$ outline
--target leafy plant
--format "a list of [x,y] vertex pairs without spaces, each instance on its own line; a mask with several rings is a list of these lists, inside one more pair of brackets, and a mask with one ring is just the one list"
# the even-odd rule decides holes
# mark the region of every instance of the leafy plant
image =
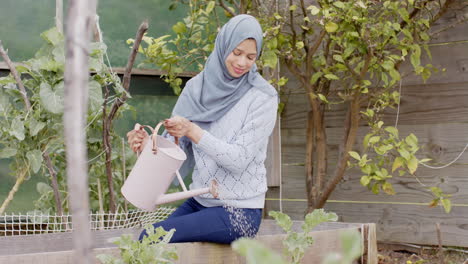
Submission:
[[[309,234],[315,226],[323,222],[336,221],[338,218],[336,214],[331,212],[329,214],[322,209],[317,209],[306,215],[303,225],[301,226],[302,230],[300,233],[292,231],[293,223],[288,215],[274,211],[270,211],[269,215],[273,217],[276,221],[277,225],[281,227],[288,234],[283,242],[284,248],[284,254],[290,258],[290,262],[286,262],[282,257],[271,249],[264,246],[259,242],[253,239],[243,238],[236,241],[232,244],[232,248],[241,255],[246,257],[247,263],[266,264],[279,264],[290,263],[295,264],[300,263],[304,255],[306,249],[313,243],[313,239]],[[331,253],[325,257],[323,264],[350,264],[358,257],[362,255],[361,240],[361,234],[356,230],[346,230],[340,234],[341,240],[341,247],[342,251],[338,253]]]
[[[68,210],[65,170],[66,165],[63,136],[62,116],[63,112],[64,70],[65,59],[64,48],[64,36],[53,27],[40,35],[45,41],[44,46],[37,52],[34,58],[19,64],[16,68],[27,91],[26,97],[30,107],[25,107],[22,93],[16,88],[17,83],[11,74],[6,77],[0,78],[0,144],[1,148],[0,158],[9,158],[11,171],[21,182],[36,174],[43,175],[49,179],[36,185],[41,196],[35,203],[37,209],[62,213]],[[89,63],[90,71],[94,72],[89,79],[89,94],[87,123],[86,127],[89,159],[91,204],[94,210],[98,210],[98,189],[96,183],[101,176],[100,182],[105,183],[104,163],[102,137],[102,107],[113,101],[104,102],[102,90],[110,88],[115,92],[112,99],[124,92],[119,77],[111,72],[102,59],[107,47],[102,43],[91,43]],[[113,154],[112,162],[120,168],[123,162],[121,153],[130,149],[122,145],[122,139],[113,133],[112,140],[115,147]],[[120,187],[125,172],[118,169],[115,173],[117,177],[113,183]],[[109,194],[102,187],[102,196],[105,197]],[[119,203],[123,206],[123,197]],[[123,110],[129,109],[126,105]]]
[[249,238],[242,238],[232,243],[231,247],[238,253],[246,258],[247,263],[264,264],[286,264],[282,257],[271,249],[266,247],[259,242]]
[[292,263],[299,263],[303,257],[306,249],[313,243],[313,238],[309,234],[317,225],[321,223],[333,221],[337,221],[338,217],[335,213],[331,212],[327,213],[322,209],[317,209],[307,214],[305,217],[304,223],[301,225],[302,232],[296,232],[292,230],[293,223],[289,216],[283,213],[275,211],[270,211],[269,215],[274,218],[279,226],[285,231],[287,235],[283,243],[285,247],[285,255],[291,258]]
[[153,264],[172,263],[178,259],[178,256],[175,248],[168,245],[169,242],[176,230],[172,229],[166,232],[161,226],[155,229],[151,224],[144,228],[146,229],[148,236],[143,237],[142,241],[134,240],[131,235],[125,234],[118,238],[112,239],[112,242],[118,246],[120,250],[120,258],[109,255],[100,254],[96,257],[104,264]]
[[358,257],[362,255],[362,246],[361,235],[358,231],[354,229],[355,230],[348,230],[344,231],[340,234],[341,240],[341,252],[331,253],[326,256],[322,264],[352,264]]

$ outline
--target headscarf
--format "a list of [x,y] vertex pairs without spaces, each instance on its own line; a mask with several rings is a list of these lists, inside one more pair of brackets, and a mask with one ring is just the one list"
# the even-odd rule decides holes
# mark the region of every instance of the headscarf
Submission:
[[260,24],[253,16],[247,15],[237,15],[229,20],[221,29],[217,36],[214,49],[208,58],[206,62],[204,70],[188,81],[186,85],[178,99],[173,111],[173,116],[178,115],[186,118],[192,121],[203,122],[212,122],[219,119],[235,105],[247,91],[253,87],[260,89],[266,93],[272,95],[276,95],[276,90],[258,73],[256,63],[251,67],[250,71],[238,78],[233,78],[229,73],[225,64],[225,60],[234,49],[242,42],[247,39],[251,38],[256,41],[257,59],[259,58],[261,51],[263,36],[262,30]]

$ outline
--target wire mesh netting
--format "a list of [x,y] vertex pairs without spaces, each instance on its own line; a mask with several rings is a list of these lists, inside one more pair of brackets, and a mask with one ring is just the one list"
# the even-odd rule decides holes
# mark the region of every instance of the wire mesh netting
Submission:
[[[0,215],[0,236],[13,236],[39,234],[49,233],[70,232],[73,230],[72,215],[68,214],[64,215],[56,215],[35,211],[24,214],[17,214],[13,213]],[[90,225],[92,230],[104,230],[130,228],[140,228],[146,225],[164,220],[176,209],[169,207],[160,207],[154,212],[149,212],[138,210],[126,212],[110,213],[98,212],[89,214]]]

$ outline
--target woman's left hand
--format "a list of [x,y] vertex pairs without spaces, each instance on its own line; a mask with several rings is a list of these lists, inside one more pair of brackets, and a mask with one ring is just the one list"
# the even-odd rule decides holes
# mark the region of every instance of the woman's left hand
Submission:
[[195,124],[183,117],[179,116],[175,116],[171,118],[164,121],[164,125],[168,133],[173,136],[179,138],[185,136],[189,138],[197,144],[203,134],[203,130]]

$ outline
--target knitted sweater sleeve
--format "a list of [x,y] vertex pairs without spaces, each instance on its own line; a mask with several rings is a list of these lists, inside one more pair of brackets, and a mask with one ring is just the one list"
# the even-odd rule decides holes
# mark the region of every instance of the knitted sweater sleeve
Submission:
[[[200,149],[214,160],[221,166],[234,173],[241,173],[247,168],[249,164],[256,156],[261,155],[260,151],[265,150],[268,143],[268,138],[272,132],[275,124],[278,104],[277,96],[270,96],[267,98],[258,98],[251,103],[247,112],[243,125],[236,135],[228,142],[217,138],[205,130],[203,135],[197,145]],[[238,118],[245,118],[240,116]]]

